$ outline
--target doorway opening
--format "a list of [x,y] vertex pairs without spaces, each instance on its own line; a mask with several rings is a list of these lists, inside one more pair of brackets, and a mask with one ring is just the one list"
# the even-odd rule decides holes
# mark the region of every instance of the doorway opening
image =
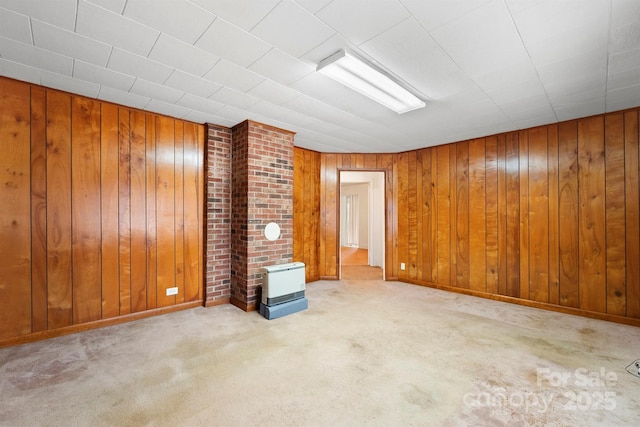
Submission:
[[384,280],[385,274],[384,268],[385,252],[385,171],[340,171],[339,180],[340,184],[339,201],[339,240],[340,244],[339,267],[339,278],[345,280]]

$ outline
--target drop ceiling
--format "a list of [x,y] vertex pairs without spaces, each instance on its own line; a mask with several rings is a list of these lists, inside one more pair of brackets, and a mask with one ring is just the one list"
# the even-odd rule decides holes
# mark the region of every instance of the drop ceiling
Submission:
[[[0,75],[200,123],[232,126],[248,118],[296,132],[295,145],[324,152],[398,152],[640,106],[640,0],[37,0],[0,0]],[[315,71],[317,63],[340,49],[348,49],[401,80],[426,102],[426,108],[399,115]]]

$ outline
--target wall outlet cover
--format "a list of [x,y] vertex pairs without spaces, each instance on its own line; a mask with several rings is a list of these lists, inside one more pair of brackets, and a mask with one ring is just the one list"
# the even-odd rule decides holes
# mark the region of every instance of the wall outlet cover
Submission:
[[401,263],[400,265],[400,269],[403,270],[407,269],[406,268],[405,263]]
[[171,288],[167,288],[166,291],[166,296],[178,295],[178,287],[173,287]]

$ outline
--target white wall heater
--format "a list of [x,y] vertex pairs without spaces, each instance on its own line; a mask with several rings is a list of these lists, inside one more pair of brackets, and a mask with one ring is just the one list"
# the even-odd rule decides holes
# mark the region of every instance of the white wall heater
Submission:
[[266,318],[271,319],[293,313],[307,308],[308,304],[305,294],[305,264],[301,262],[293,262],[291,263],[269,266],[261,268],[263,276],[262,294],[260,308],[260,313]]

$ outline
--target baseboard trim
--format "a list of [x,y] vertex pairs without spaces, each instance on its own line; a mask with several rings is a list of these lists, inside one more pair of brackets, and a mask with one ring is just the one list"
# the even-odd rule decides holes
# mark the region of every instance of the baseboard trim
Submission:
[[167,307],[163,307],[119,316],[113,318],[103,319],[55,329],[36,332],[25,335],[0,340],[0,348],[23,344],[47,339],[70,334],[128,322],[141,319],[202,306],[202,300],[179,304]]
[[204,306],[205,307],[212,307],[222,305],[231,303],[230,302],[230,298],[224,298],[222,299],[205,301]]
[[429,282],[423,282],[406,279],[399,279],[398,281],[410,284],[432,288],[462,294],[525,306],[589,318],[608,321],[633,326],[640,327],[640,319],[626,317],[622,316],[596,312],[570,307],[561,306],[547,303],[528,300],[508,296],[492,294],[468,289],[436,284]]

